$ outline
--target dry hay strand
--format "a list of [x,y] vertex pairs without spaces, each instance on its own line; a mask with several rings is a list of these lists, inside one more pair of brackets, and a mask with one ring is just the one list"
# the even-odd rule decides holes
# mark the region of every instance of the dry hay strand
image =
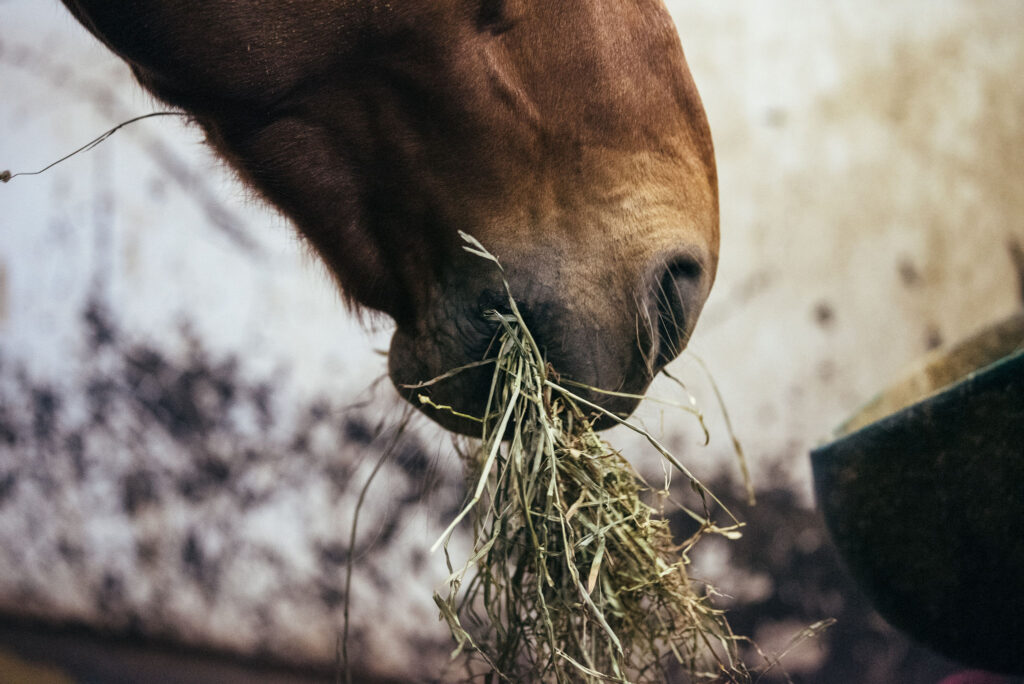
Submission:
[[[707,513],[715,496],[649,434],[633,425],[690,483],[704,504],[704,513],[683,509],[701,524],[697,534],[677,545],[666,521],[645,499],[653,494],[627,460],[594,432],[593,417],[605,414],[626,423],[560,384],[523,321],[513,298],[508,296],[509,313],[489,313],[500,326],[499,347],[478,450],[467,459],[473,495],[433,548],[443,543],[450,573],[446,593],[433,596],[457,644],[453,657],[468,649],[471,660],[484,661],[488,682],[665,682],[671,670],[682,668],[692,681],[750,682],[750,673],[738,657],[738,642],[723,612],[712,605],[713,588],[693,582],[687,572],[688,552],[706,534],[739,537],[739,522],[719,528]],[[467,515],[473,520],[474,552],[462,566],[455,570],[446,545],[452,531]],[[466,235],[468,250],[501,266],[476,240]]]

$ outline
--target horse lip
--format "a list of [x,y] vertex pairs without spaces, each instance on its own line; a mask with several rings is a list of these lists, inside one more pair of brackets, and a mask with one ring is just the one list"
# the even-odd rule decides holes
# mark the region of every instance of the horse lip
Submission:
[[388,356],[389,375],[400,395],[445,429],[462,435],[475,436],[480,435],[480,423],[458,414],[474,415],[483,414],[494,366],[485,362],[487,356],[493,357],[497,349],[496,339],[498,324],[473,315],[448,316],[446,325],[425,328],[420,326],[399,326],[392,337],[391,350]]
[[[481,421],[466,417],[481,418],[476,413],[482,413],[491,384],[494,368],[493,364],[485,363],[463,370],[458,374],[425,387],[405,387],[403,394],[418,408],[440,426],[452,432],[472,437],[479,437],[482,430]],[[597,390],[584,389],[566,383],[564,388],[586,401],[579,404],[580,409],[593,421],[594,429],[601,430],[613,427],[632,413],[640,401],[639,397],[626,397],[609,395]],[[458,398],[464,399],[472,394],[481,398],[460,406],[456,403]],[[603,410],[594,408],[588,404],[600,405]],[[426,401],[421,400],[420,396],[425,397]]]
[[[400,394],[441,426],[451,431],[471,436],[480,436],[482,424],[464,416],[483,417],[492,383],[495,365],[486,361],[498,355],[502,327],[497,316],[509,313],[513,306],[504,288],[481,289],[470,301],[454,296],[439,299],[432,316],[418,324],[396,328],[389,357],[390,375]],[[560,307],[561,303],[547,291],[519,292],[516,307],[556,374],[554,381],[564,380],[566,389],[618,417],[628,416],[636,407],[640,398],[619,396],[601,390],[608,390],[641,395],[653,377],[650,366],[637,348],[627,349],[605,344],[605,330],[584,316]],[[598,429],[612,427],[618,421],[597,408],[581,405],[581,409],[593,418]],[[594,388],[581,387],[572,381]]]
[[[416,339],[397,331],[389,360],[392,380],[401,395],[442,427],[450,431],[469,436],[480,436],[482,427],[480,422],[467,417],[482,418],[491,388],[495,366],[487,361],[497,355],[499,346],[497,337],[498,323],[488,328],[491,334],[475,334],[468,340],[460,334],[453,336],[479,349],[456,368],[457,362],[448,363],[446,370],[439,371],[431,364],[422,364],[414,354]],[[569,369],[581,360],[554,359],[555,383],[561,382],[564,388],[585,400],[579,407],[594,421],[595,429],[606,429],[618,424],[615,417],[624,418],[631,414],[639,402],[638,396],[620,396],[601,391],[606,385],[599,380],[600,368],[592,367]],[[641,395],[652,378],[640,363],[641,373],[629,375],[635,380],[624,388],[621,381],[609,389]],[[474,326],[459,326],[469,331],[478,332]],[[602,411],[587,404],[601,406]],[[574,380],[588,386],[580,387]],[[582,376],[572,370],[584,372]]]

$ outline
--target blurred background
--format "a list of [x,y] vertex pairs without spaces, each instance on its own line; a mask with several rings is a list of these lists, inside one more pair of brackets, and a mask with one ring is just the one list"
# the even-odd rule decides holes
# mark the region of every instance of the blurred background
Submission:
[[[448,638],[430,596],[446,575],[443,557],[426,552],[462,498],[462,474],[448,438],[423,420],[395,436],[402,408],[384,375],[389,322],[348,316],[326,274],[282,219],[253,199],[203,147],[200,134],[174,117],[140,122],[42,175],[21,177],[0,188],[0,679],[31,662],[62,666],[82,681],[116,681],[119,662],[140,680],[223,681],[230,676],[288,681],[331,674],[343,609],[345,563],[354,557],[350,650],[366,681],[447,681]],[[708,414],[711,445],[689,417],[644,408],[639,416],[749,523],[742,541],[697,549],[694,570],[727,593],[735,630],[776,653],[805,625],[830,617],[839,620],[826,634],[795,647],[766,681],[876,683],[932,684],[956,668],[885,626],[846,577],[814,509],[807,451],[921,355],[1024,306],[1024,39],[1024,6],[1016,0],[858,0],[677,0],[669,3],[713,130],[719,166],[723,242],[719,276],[690,348],[674,365]],[[82,29],[56,0],[0,0],[0,169],[34,172],[126,119],[161,108],[133,83],[127,68]],[[709,366],[750,460],[759,505],[748,507],[715,393],[694,355]],[[395,441],[395,453],[371,488],[354,547],[348,537],[356,498],[378,455]],[[607,437],[648,473],[661,467],[632,435],[613,431]],[[650,391],[663,397],[676,391],[660,381]],[[189,671],[173,655],[187,646]]]

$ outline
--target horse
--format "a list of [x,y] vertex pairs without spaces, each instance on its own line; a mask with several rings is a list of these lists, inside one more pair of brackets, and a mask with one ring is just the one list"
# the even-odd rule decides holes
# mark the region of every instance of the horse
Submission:
[[[472,433],[476,424],[457,414],[480,414],[490,384],[490,372],[480,365],[424,387],[416,386],[487,358],[499,325],[486,312],[508,310],[507,285],[554,373],[586,387],[582,394],[615,414],[629,415],[655,375],[687,345],[715,277],[720,249],[717,178],[710,129],[672,19],[660,0],[61,0],[86,28],[129,65],[141,87],[191,117],[211,146],[259,196],[285,214],[332,273],[349,307],[388,315],[396,322],[388,359],[388,374],[403,396],[432,395],[420,408],[450,431]],[[503,269],[466,251],[459,232],[472,235],[499,259]]]

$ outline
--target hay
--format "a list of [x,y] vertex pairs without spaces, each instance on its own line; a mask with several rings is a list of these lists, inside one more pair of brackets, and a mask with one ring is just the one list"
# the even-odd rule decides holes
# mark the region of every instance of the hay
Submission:
[[81,153],[91,151],[123,128],[130,125],[143,120],[156,117],[173,116],[189,118],[188,113],[173,111],[159,111],[135,117],[120,123],[84,145],[37,171],[13,173],[9,170],[0,171],[0,182],[5,184],[20,176],[32,176],[41,174],[69,159]]
[[[707,533],[737,538],[739,522],[720,528],[709,519],[708,507],[715,498],[686,468],[646,432],[636,427],[669,463],[685,475],[705,506],[702,513],[683,509],[701,524],[697,533],[681,544],[674,543],[667,521],[646,501],[653,493],[627,461],[596,434],[592,425],[594,415],[611,415],[558,383],[509,295],[509,314],[490,313],[500,327],[500,341],[489,399],[483,414],[480,449],[467,460],[474,484],[470,500],[435,545],[443,544],[450,573],[446,594],[433,596],[458,645],[452,657],[465,650],[486,665],[488,681],[527,682],[665,682],[671,669],[681,667],[693,681],[749,682],[750,674],[738,657],[738,642],[723,613],[712,605],[713,589],[693,583],[687,574],[688,552]],[[468,515],[472,519],[475,550],[463,566],[454,569],[446,543],[453,529]],[[470,251],[501,266],[475,239],[465,235]]]

